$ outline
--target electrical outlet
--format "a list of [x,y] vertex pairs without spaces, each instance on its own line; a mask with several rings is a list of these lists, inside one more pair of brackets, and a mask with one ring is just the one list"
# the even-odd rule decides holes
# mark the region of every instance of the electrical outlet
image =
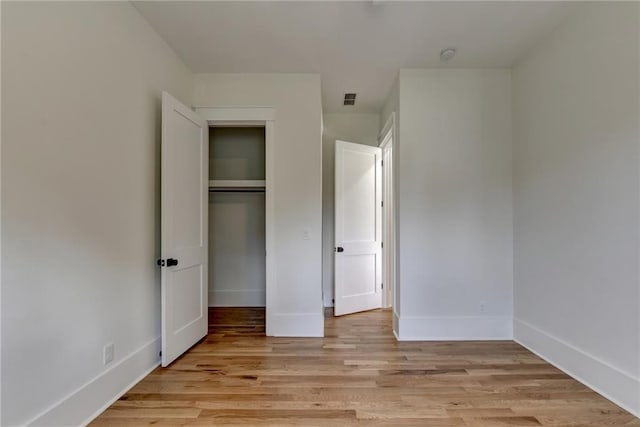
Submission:
[[114,359],[114,343],[110,343],[104,346],[103,357],[103,361],[105,365],[106,365],[113,361]]
[[481,302],[479,308],[480,313],[485,313],[486,309],[486,304],[485,302]]
[[303,232],[303,240],[310,240],[310,231],[308,229],[304,229]]

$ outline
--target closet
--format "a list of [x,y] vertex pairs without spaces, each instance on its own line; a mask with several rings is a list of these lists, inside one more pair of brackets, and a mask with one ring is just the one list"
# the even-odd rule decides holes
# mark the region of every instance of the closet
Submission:
[[[265,125],[231,126],[209,126],[209,224],[208,285],[211,328],[215,329],[217,321],[220,327],[256,325],[256,321],[260,322],[264,332],[264,308],[266,304],[266,282],[265,193]],[[232,311],[231,307],[239,308]]]

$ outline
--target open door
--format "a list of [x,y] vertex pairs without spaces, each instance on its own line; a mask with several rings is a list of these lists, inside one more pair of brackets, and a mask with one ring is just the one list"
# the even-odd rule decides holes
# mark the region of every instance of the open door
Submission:
[[161,226],[161,258],[158,262],[161,267],[162,367],[168,365],[207,334],[208,321],[207,284],[208,169],[208,122],[164,91],[162,95]]
[[381,307],[382,302],[381,211],[381,148],[341,141],[336,141],[335,166],[335,300],[334,315],[342,315]]

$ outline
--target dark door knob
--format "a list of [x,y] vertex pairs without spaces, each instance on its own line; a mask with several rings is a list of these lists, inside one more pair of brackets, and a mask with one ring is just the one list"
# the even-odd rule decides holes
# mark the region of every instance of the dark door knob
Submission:
[[177,266],[178,264],[178,260],[176,259],[170,258],[168,259],[167,260],[166,265],[169,267],[173,266]]
[[342,247],[337,247],[336,249],[336,253],[337,252],[339,253],[344,252],[344,248]]

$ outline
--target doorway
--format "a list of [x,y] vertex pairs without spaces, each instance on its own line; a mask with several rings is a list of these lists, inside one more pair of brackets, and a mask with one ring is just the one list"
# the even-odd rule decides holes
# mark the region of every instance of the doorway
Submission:
[[334,258],[335,262],[334,283],[334,315],[338,316],[381,308],[388,309],[394,307],[395,283],[395,228],[393,162],[393,135],[394,129],[392,116],[380,134],[378,147],[337,140],[335,150],[335,237]]
[[208,298],[209,314],[208,329],[210,334],[233,330],[245,330],[254,334],[265,333],[266,283],[265,198],[265,124],[225,124],[209,126],[209,209]]
[[207,121],[211,140],[209,197],[212,214],[210,220],[214,228],[211,233],[221,232],[221,236],[210,236],[210,255],[212,271],[209,275],[209,329],[244,326],[258,334],[273,335],[271,313],[274,301],[274,283],[273,274],[275,270],[274,227],[274,149],[275,109],[268,107],[225,108],[221,107],[206,108],[201,107],[194,110]]

